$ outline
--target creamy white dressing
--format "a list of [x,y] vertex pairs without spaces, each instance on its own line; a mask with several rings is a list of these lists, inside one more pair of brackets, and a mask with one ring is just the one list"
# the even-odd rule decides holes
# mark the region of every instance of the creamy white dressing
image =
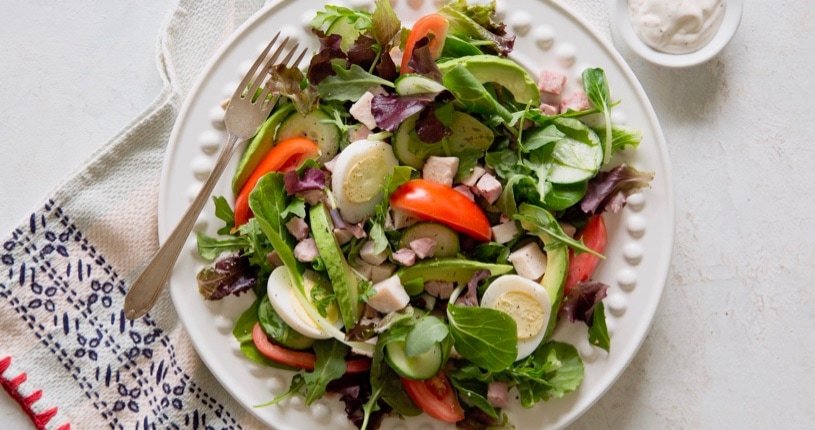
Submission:
[[725,0],[628,0],[629,17],[634,31],[641,40],[656,50],[672,54],[682,54],[696,51],[709,43],[720,27],[724,16],[725,8]]

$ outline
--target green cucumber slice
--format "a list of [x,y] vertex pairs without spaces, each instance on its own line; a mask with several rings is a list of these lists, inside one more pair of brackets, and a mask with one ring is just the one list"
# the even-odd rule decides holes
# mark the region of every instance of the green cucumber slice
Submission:
[[281,141],[292,137],[303,136],[315,142],[320,149],[321,153],[317,161],[323,163],[330,160],[336,156],[338,152],[340,143],[340,130],[334,124],[330,122],[331,118],[327,113],[321,110],[317,109],[304,116],[296,112],[290,115],[281,123],[276,136],[276,141]]
[[394,341],[389,343],[385,347],[385,358],[389,365],[401,376],[412,379],[419,380],[423,380],[428,379],[437,374],[443,363],[443,357],[442,348],[440,343],[436,343],[427,351],[414,357],[408,357],[406,351],[406,341]]
[[394,83],[396,92],[399,95],[407,95],[427,93],[437,93],[445,90],[444,85],[422,75],[416,74],[406,74],[398,77]]
[[407,248],[411,241],[422,238],[430,238],[436,241],[435,257],[454,257],[459,251],[459,238],[457,233],[449,227],[438,223],[430,222],[421,222],[405,229],[400,240],[400,247]]

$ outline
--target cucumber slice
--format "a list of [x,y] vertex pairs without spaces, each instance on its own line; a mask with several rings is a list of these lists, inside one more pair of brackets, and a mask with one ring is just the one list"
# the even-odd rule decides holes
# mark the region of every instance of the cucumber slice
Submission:
[[396,92],[399,95],[407,95],[427,93],[437,93],[445,90],[446,89],[442,84],[424,76],[417,74],[406,74],[398,77],[394,83]]
[[456,111],[453,115],[453,121],[450,128],[452,134],[448,137],[450,149],[454,156],[457,152],[461,152],[472,149],[485,150],[492,145],[494,138],[494,134],[492,130],[474,117],[465,113]]
[[400,163],[418,169],[422,168],[426,159],[432,155],[441,156],[450,155],[455,156],[466,151],[474,149],[481,150],[486,150],[493,144],[494,134],[491,129],[483,124],[475,118],[465,113],[456,111],[455,110],[450,128],[451,134],[446,139],[450,154],[445,154],[443,142],[433,143],[426,143],[420,140],[416,134],[415,127],[419,114],[409,117],[401,123],[392,142],[394,154]]
[[444,225],[432,222],[423,222],[406,228],[400,240],[400,247],[407,248],[411,241],[422,238],[430,238],[435,240],[436,244],[435,257],[453,257],[459,252],[459,239],[458,235],[455,231]]
[[340,47],[342,51],[347,53],[349,49],[361,34],[361,30],[357,29],[355,23],[344,17],[340,17],[329,27],[326,33],[327,35],[334,34],[340,35],[342,38],[340,43]]
[[392,145],[394,154],[401,164],[410,166],[417,169],[421,169],[424,163],[425,158],[421,157],[417,155],[417,149],[427,145],[420,140],[416,134],[415,129],[415,124],[419,114],[416,114],[402,121],[398,128],[396,134],[392,140]]
[[234,194],[237,195],[243,186],[264,157],[271,149],[275,143],[274,136],[277,129],[283,120],[289,116],[294,109],[294,105],[290,103],[278,107],[262,125],[242,155],[232,182],[232,189]]
[[401,376],[412,379],[419,380],[423,380],[428,379],[437,374],[443,363],[443,357],[441,343],[436,343],[427,351],[415,357],[408,357],[406,351],[406,341],[394,341],[389,343],[385,347],[385,358],[389,365]]
[[320,164],[330,160],[335,157],[339,149],[340,135],[340,131],[333,123],[329,122],[331,118],[327,113],[321,110],[317,109],[304,116],[296,112],[288,116],[280,125],[277,131],[276,140],[281,141],[292,137],[303,136],[315,142],[322,152],[317,160]]

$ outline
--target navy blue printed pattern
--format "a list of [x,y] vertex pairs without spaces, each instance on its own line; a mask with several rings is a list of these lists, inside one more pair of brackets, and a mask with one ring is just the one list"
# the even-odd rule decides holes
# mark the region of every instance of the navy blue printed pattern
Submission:
[[136,321],[127,321],[121,308],[126,289],[124,280],[54,201],[49,201],[43,209],[31,215],[28,225],[15,229],[3,243],[0,252],[0,266],[7,274],[0,278],[0,305],[7,320],[14,313],[31,334],[27,349],[47,349],[54,361],[39,365],[50,372],[64,371],[77,385],[77,395],[84,395],[110,429],[241,429],[240,424],[221,402],[207,393],[179,364],[171,336],[148,316]]

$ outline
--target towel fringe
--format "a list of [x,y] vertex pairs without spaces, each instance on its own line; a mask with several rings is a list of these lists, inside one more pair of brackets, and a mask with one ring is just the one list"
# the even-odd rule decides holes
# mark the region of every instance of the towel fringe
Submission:
[[[41,399],[42,395],[42,390],[37,390],[24,397],[19,390],[20,385],[27,380],[27,373],[22,373],[12,378],[6,378],[5,373],[11,365],[11,356],[6,356],[0,360],[0,384],[9,395],[13,399],[18,403],[21,408],[31,420],[37,430],[46,430],[48,422],[58,413],[58,407],[53,407],[42,412],[35,412],[32,407],[34,403]],[[68,422],[59,426],[56,430],[69,430],[72,428]]]

